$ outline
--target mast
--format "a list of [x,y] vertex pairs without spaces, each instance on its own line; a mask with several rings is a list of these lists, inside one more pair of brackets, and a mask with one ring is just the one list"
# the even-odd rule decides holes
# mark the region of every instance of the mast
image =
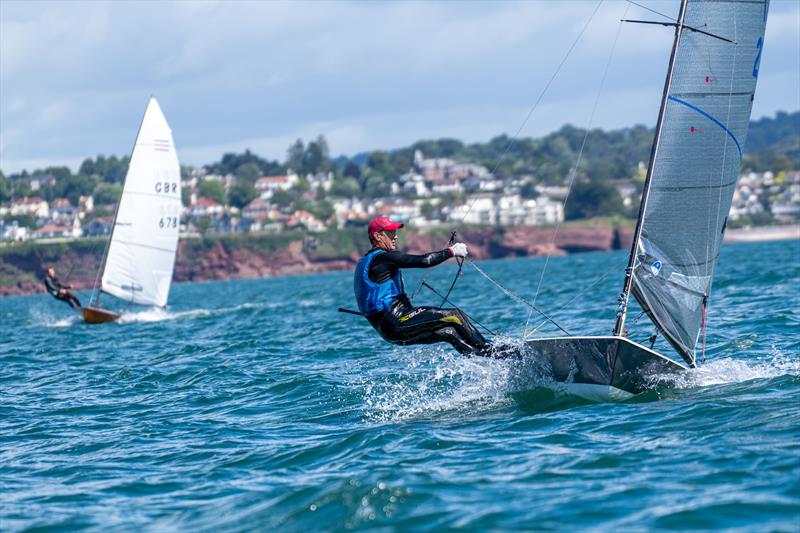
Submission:
[[[99,301],[99,295],[102,290],[98,290],[98,281],[102,278],[105,268],[108,256],[108,252],[113,238],[118,214],[122,199],[129,169],[130,169],[130,157],[129,160],[129,166],[122,184],[122,192],[116,204],[111,231],[104,250],[100,268],[99,269],[93,287],[92,297],[90,299],[90,305],[97,305]],[[143,123],[152,99],[152,94],[148,100],[147,105],[135,137],[133,146],[130,153],[132,155],[139,137]]]
[[633,280],[633,275],[647,204],[652,176],[657,157],[668,97],[673,77],[677,52],[682,32],[688,0],[681,0],[679,13],[675,31],[675,35],[664,86],[660,108],[644,186],[635,231],[628,263],[626,269],[623,290],[620,295],[613,335],[618,337],[623,333]]

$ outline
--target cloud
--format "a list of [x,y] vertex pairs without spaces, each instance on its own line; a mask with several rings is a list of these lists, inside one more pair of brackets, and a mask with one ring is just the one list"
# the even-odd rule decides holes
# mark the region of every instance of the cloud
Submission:
[[[288,142],[325,133],[334,154],[400,146],[420,138],[447,135],[475,141],[515,132],[595,7],[598,1],[472,2],[159,2],[157,11],[149,2],[23,2],[3,0],[0,10],[0,169],[13,172],[34,161],[72,161],[97,154],[125,154],[130,147],[149,94],[157,96],[169,120],[185,163],[204,164],[219,158],[223,150],[246,146],[268,157],[283,159]],[[654,122],[672,36],[669,28],[619,23],[621,17],[653,19],[654,15],[622,2],[603,2],[523,134],[540,135],[569,122],[582,125],[587,121],[616,31],[621,31],[595,121],[602,128]],[[773,1],[755,114],[796,108],[800,59],[800,8],[796,2]],[[646,1],[647,6],[674,16],[677,3]]]

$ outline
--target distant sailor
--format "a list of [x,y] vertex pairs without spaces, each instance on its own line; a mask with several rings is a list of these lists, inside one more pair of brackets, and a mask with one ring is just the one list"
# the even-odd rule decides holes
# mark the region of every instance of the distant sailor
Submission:
[[67,302],[74,310],[81,310],[81,304],[78,298],[67,289],[72,289],[72,285],[63,285],[56,276],[54,268],[52,266],[47,269],[47,274],[44,281],[48,293],[49,293],[56,299]]
[[382,216],[374,218],[369,224],[368,231],[372,248],[357,264],[354,276],[354,288],[356,300],[360,311],[385,340],[400,345],[424,344],[448,342],[460,353],[466,355],[488,355],[490,351],[489,343],[459,310],[450,308],[422,307],[413,307],[404,290],[401,268],[426,268],[435,266],[452,257],[467,257],[467,246],[463,243],[456,243],[448,248],[423,255],[410,255],[396,250],[397,230],[405,226]]

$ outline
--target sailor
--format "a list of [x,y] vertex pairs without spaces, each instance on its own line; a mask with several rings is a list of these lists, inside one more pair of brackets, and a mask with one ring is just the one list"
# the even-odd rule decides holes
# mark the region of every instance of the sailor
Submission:
[[354,291],[359,310],[385,340],[399,345],[426,344],[448,341],[459,353],[466,355],[489,355],[491,346],[459,309],[428,307],[413,307],[404,290],[401,268],[427,268],[435,266],[453,257],[465,258],[468,252],[465,243],[456,243],[445,249],[423,255],[410,255],[396,250],[397,244],[397,230],[405,226],[381,215],[372,220],[367,227],[372,249],[359,260],[354,272]]
[[81,310],[81,304],[78,298],[67,289],[72,289],[72,285],[63,285],[56,276],[54,268],[51,265],[47,270],[47,274],[44,280],[47,292],[51,294],[56,299],[67,302],[74,310]]

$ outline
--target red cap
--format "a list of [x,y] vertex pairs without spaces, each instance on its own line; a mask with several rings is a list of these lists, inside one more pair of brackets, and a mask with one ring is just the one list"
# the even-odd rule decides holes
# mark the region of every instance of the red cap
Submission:
[[404,227],[404,224],[392,221],[388,217],[384,216],[380,216],[372,219],[368,226],[368,230],[369,234],[373,234],[385,230],[395,230]]

